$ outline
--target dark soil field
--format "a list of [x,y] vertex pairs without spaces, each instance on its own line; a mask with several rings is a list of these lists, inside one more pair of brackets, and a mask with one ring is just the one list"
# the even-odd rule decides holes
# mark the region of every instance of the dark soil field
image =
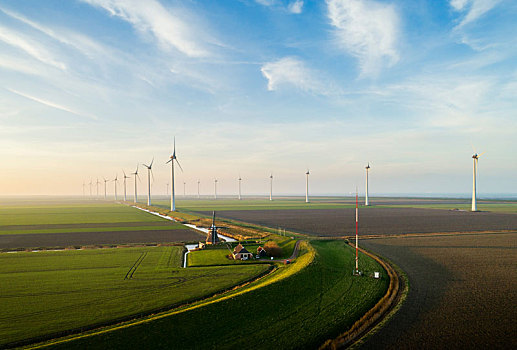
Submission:
[[[473,212],[432,209],[400,208],[371,208],[361,208],[359,212],[360,220],[360,234],[373,234],[377,235],[390,234],[452,232],[488,231],[493,230],[517,230],[517,215],[486,212]],[[262,225],[273,228],[279,227],[307,234],[322,236],[342,236],[355,234],[355,209],[349,208],[342,209],[314,209],[292,210],[271,210],[219,211],[217,216]]]
[[52,233],[36,234],[20,234],[0,235],[0,249],[34,248],[47,247],[45,248],[60,247],[112,244],[147,243],[168,243],[201,240],[206,237],[193,230],[185,229],[161,230],[147,230],[133,231],[128,227],[128,231],[86,232]]
[[365,342],[360,348],[365,349],[413,349],[417,348],[436,349],[517,349],[517,315],[515,307],[517,301],[517,233],[489,234],[421,237],[407,237],[363,240],[362,246],[392,261],[407,273],[410,283],[409,295],[401,308],[387,324]]

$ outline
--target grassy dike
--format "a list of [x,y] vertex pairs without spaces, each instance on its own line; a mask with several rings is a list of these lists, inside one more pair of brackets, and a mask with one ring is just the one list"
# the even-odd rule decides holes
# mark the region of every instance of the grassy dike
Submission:
[[[179,310],[174,310],[145,319],[99,331],[60,343],[48,344],[54,348],[105,348],[108,343],[110,348],[180,348],[184,349],[245,347],[264,348],[316,348],[328,339],[336,337],[348,329],[384,295],[389,285],[389,278],[378,263],[365,255],[360,255],[362,269],[366,275],[362,277],[352,276],[354,261],[354,250],[342,241],[314,241],[302,246],[301,254],[293,264],[279,267],[277,271],[242,288]],[[383,277],[378,281],[367,276],[374,271],[383,271]]]

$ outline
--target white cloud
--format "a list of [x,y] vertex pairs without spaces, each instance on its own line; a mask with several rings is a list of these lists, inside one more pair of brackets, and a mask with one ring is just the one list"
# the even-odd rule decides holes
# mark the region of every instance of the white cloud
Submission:
[[255,2],[264,6],[271,6],[275,4],[275,0],[255,0]]
[[10,92],[23,97],[39,103],[49,107],[53,108],[73,114],[79,116],[86,117],[92,119],[98,119],[97,117],[92,115],[80,112],[75,111],[70,108],[53,102],[26,94],[10,88],[6,88],[6,90],[10,91]]
[[66,65],[63,63],[55,59],[42,45],[38,44],[32,40],[24,37],[20,34],[13,31],[7,28],[0,26],[0,40],[6,43],[11,46],[18,48],[37,60],[46,64],[62,70],[66,70]]
[[110,15],[118,17],[130,23],[139,32],[145,34],[150,34],[156,38],[163,49],[167,49],[174,48],[186,55],[192,57],[200,57],[207,56],[208,52],[198,40],[200,33],[195,33],[194,28],[179,17],[174,15],[165,8],[156,0],[148,0],[144,1],[138,0],[81,0],[91,5],[102,8],[110,13]]
[[288,10],[289,12],[294,14],[298,14],[302,13],[304,2],[303,0],[298,0],[291,2],[288,6]]
[[399,32],[399,17],[393,5],[366,0],[327,0],[328,16],[335,29],[335,34],[339,44],[346,52],[358,58],[362,75],[368,76],[377,74],[384,64],[390,66],[398,62],[399,56],[396,48]]
[[277,90],[284,85],[290,85],[304,91],[319,94],[328,94],[331,92],[329,87],[321,79],[316,72],[306,67],[306,65],[300,59],[293,57],[285,57],[276,61],[266,63],[261,68],[261,72],[268,81],[268,90],[273,91]]
[[456,28],[459,28],[478,19],[498,4],[502,0],[450,0],[450,4],[453,9],[457,11],[466,14]]

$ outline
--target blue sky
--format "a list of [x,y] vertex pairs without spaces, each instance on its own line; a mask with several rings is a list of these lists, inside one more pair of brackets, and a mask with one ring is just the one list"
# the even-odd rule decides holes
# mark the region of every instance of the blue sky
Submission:
[[469,193],[472,185],[472,144],[481,153],[479,193],[517,193],[517,163],[515,158],[517,127],[517,2],[508,0],[394,1],[325,0],[321,1],[243,0],[239,1],[93,0],[68,1],[0,0],[0,154],[4,168],[0,175],[0,194],[80,194],[83,181],[115,177],[155,158],[153,193],[165,193],[168,176],[167,160],[176,135],[178,157],[184,170],[177,178],[178,183],[187,182],[187,193],[194,193],[199,178],[202,193],[213,193],[213,179],[218,177],[220,194],[235,194],[239,173],[243,179],[243,193],[267,194],[269,173],[275,176],[275,193],[304,194],[305,170],[310,168],[312,194],[348,194],[357,186],[364,191],[364,166],[371,161],[370,190],[374,193]]

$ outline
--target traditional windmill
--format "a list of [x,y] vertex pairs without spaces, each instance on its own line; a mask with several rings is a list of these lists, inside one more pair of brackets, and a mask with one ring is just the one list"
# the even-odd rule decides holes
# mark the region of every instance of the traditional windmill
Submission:
[[207,237],[206,242],[206,244],[217,244],[221,242],[217,233],[217,229],[223,227],[219,227],[215,225],[215,210],[213,213],[212,225],[209,228]]

